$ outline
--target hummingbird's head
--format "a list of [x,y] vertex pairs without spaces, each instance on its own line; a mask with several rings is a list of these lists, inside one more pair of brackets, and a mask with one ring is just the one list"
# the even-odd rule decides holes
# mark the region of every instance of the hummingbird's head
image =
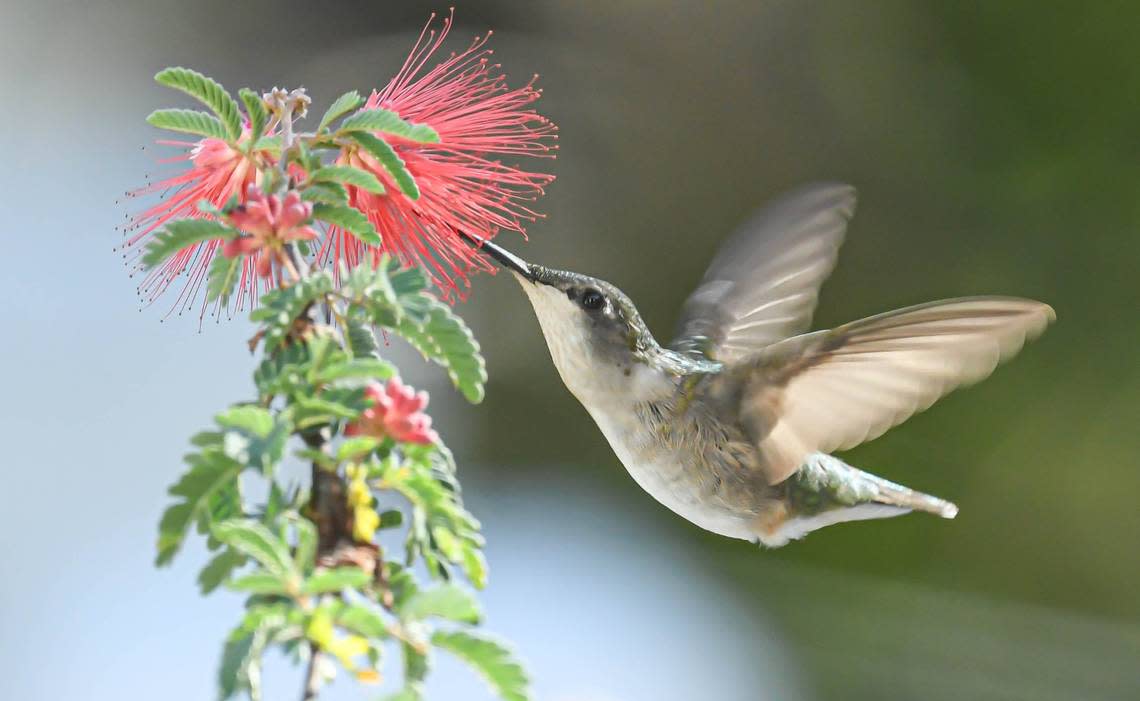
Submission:
[[494,243],[463,234],[469,242],[489,254],[518,280],[534,309],[555,364],[565,384],[585,404],[598,391],[627,393],[633,391],[651,357],[659,348],[630,299],[617,287],[605,281],[585,275],[527,263]]

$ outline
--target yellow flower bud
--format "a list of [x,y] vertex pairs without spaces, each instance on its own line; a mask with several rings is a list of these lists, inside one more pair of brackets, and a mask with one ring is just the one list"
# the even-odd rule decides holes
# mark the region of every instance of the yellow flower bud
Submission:
[[380,516],[374,509],[369,506],[358,506],[354,509],[353,520],[353,538],[359,542],[371,542],[374,535],[380,524]]

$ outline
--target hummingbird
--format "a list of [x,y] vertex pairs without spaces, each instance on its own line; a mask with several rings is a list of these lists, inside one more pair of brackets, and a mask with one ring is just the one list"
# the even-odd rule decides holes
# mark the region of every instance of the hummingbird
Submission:
[[822,283],[832,270],[856,201],[854,187],[827,183],[806,186],[779,197],[760,210],[723,243],[697,287],[683,304],[673,341],[659,345],[628,296],[611,283],[587,275],[529,263],[492,242],[466,232],[460,235],[512,273],[530,301],[560,378],[593,419],[636,484],[670,510],[707,531],[776,548],[832,523],[891,517],[915,510],[953,519],[958,506],[859,469],[832,455],[880,436],[956,388],[982,380],[1056,319],[1053,309],[1042,302],[1008,296],[981,296],[947,299],[891,311],[826,330],[807,332]]

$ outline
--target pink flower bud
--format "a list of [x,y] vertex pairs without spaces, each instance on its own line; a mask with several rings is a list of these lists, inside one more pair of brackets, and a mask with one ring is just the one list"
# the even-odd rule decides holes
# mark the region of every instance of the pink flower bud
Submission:
[[358,420],[349,424],[345,430],[345,436],[368,435],[378,438],[390,437],[397,441],[424,444],[438,442],[438,435],[431,427],[431,418],[422,412],[428,403],[428,394],[424,391],[417,392],[404,384],[396,377],[384,385],[373,383],[366,387],[365,395],[373,404],[362,412]]

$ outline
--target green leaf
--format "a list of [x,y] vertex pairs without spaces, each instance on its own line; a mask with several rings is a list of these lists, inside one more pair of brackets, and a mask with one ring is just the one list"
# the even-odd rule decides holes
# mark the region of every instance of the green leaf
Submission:
[[332,276],[326,271],[319,271],[290,286],[272,290],[262,295],[259,301],[260,306],[250,314],[250,319],[255,322],[264,322],[264,347],[270,351],[275,350],[293,328],[293,322],[308,310],[311,305],[331,292],[334,287]]
[[258,562],[270,573],[280,578],[295,573],[295,564],[290,555],[287,544],[262,524],[249,519],[232,519],[212,526],[212,534],[220,541]]
[[311,571],[315,565],[315,557],[318,544],[318,533],[315,525],[307,519],[302,518],[295,521],[297,545],[294,555],[294,559],[304,573]]
[[260,670],[261,658],[268,643],[287,623],[287,610],[282,604],[250,607],[241,623],[227,637],[218,674],[219,696],[223,701],[230,698],[243,689],[247,691],[253,701],[259,701],[261,697]]
[[151,113],[145,120],[152,126],[163,129],[205,137],[225,139],[229,136],[223,123],[213,116],[203,111],[183,109],[160,109]]
[[[249,678],[249,673],[255,657],[253,650],[254,638],[252,634],[246,633],[239,637],[227,640],[224,646],[222,659],[218,672],[219,698],[224,701],[233,697],[240,691],[251,686]],[[255,678],[259,676],[259,670],[255,674]]]
[[343,403],[320,397],[299,396],[295,398],[296,406],[308,412],[316,412],[337,418],[346,419],[355,419],[361,410]]
[[401,645],[404,661],[404,674],[406,687],[419,691],[419,683],[426,678],[428,671],[428,659],[426,654],[405,642]]
[[302,594],[318,594],[339,592],[347,588],[356,589],[365,586],[371,579],[367,572],[357,567],[344,566],[331,569],[317,571],[302,584]]
[[199,574],[198,581],[201,593],[205,595],[213,591],[232,575],[233,571],[245,564],[247,558],[239,552],[229,548],[225,548],[208,562]]
[[[280,154],[282,147],[282,138],[279,136],[264,136],[257,139],[251,148],[252,151],[267,151],[276,155]],[[269,188],[265,187],[266,191],[273,191]]]
[[413,298],[416,294],[425,290],[430,286],[431,282],[426,271],[421,267],[416,266],[401,268],[399,261],[388,257],[387,262],[389,275],[388,279],[394,293],[399,297]]
[[169,491],[170,495],[181,498],[166,510],[159,524],[158,553],[156,564],[161,566],[169,563],[180,548],[190,524],[210,510],[214,496],[228,487],[233,487],[243,466],[215,450],[209,450],[204,452],[189,454],[186,459],[191,468]]
[[375,437],[369,436],[359,436],[348,439],[338,447],[336,456],[338,461],[355,460],[369,454],[378,447],[381,441]]
[[288,592],[287,583],[280,578],[267,572],[254,572],[227,583],[227,588],[236,591],[257,594],[284,595]]
[[239,233],[225,224],[211,219],[190,218],[168,222],[163,230],[157,233],[148,244],[142,262],[146,268],[151,269],[159,265],[180,251],[192,245],[214,240],[229,240]]
[[183,92],[199,100],[213,111],[225,126],[226,134],[229,140],[236,141],[241,133],[241,122],[238,104],[219,83],[195,71],[179,67],[172,67],[159,72],[154,79],[160,84]]
[[432,577],[447,578],[440,555],[462,568],[476,588],[485,585],[486,571],[479,550],[483,544],[478,522],[462,505],[454,479],[448,451],[440,445],[423,446],[407,445],[402,448],[403,460],[381,463],[381,472],[378,476],[388,486],[406,497],[413,507],[411,523],[406,535],[409,563],[416,554],[422,556]]
[[274,416],[267,410],[257,406],[245,405],[240,405],[229,408],[215,416],[215,420],[222,428],[237,429],[261,437],[267,436],[274,426]]
[[323,183],[311,183],[301,191],[301,196],[302,200],[315,203],[317,202],[329,204],[347,204],[348,198],[348,194],[344,187],[337,183],[329,182]]
[[423,697],[418,685],[409,685],[398,691],[381,698],[380,701],[421,701]]
[[497,694],[505,701],[526,701],[529,697],[529,681],[523,669],[513,658],[509,650],[497,642],[462,631],[438,631],[432,635],[431,641],[434,645],[449,652],[466,662],[484,677]]
[[403,514],[400,510],[391,509],[380,513],[380,518],[379,529],[385,529],[399,527],[403,522]]
[[385,189],[381,182],[371,173],[365,170],[351,166],[341,165],[328,165],[315,170],[310,176],[310,180],[314,182],[330,182],[354,186],[372,193],[383,194]]
[[240,277],[240,273],[244,262],[244,256],[228,257],[217,252],[211,262],[208,275],[206,301],[207,305],[216,301],[225,306],[228,302]]
[[315,380],[320,383],[327,383],[342,379],[358,379],[383,380],[392,377],[395,373],[394,367],[386,361],[374,358],[354,358],[349,360],[328,365],[315,374]]
[[217,415],[214,420],[224,429],[222,437],[222,450],[230,458],[260,470],[264,474],[268,475],[283,457],[287,440],[293,429],[291,422],[282,414],[275,415],[258,406],[243,405],[232,407]]
[[384,109],[369,109],[359,111],[344,120],[338,130],[342,132],[380,132],[399,136],[408,140],[423,143],[438,143],[440,139],[438,133],[433,129],[426,125],[410,123],[400,118],[396,112]]
[[359,92],[352,90],[341,95],[332,103],[321,119],[317,128],[317,133],[321,132],[325,129],[334,121],[343,115],[358,108],[364,101]]
[[318,203],[313,208],[313,217],[344,229],[365,243],[374,246],[382,246],[382,240],[367,216],[355,208],[345,205]]
[[346,325],[346,338],[348,349],[355,358],[376,358],[378,348],[373,330],[370,326],[354,317],[348,317]]
[[478,589],[482,589],[486,586],[488,565],[485,558],[480,549],[470,542],[466,542],[462,548],[462,565],[464,572],[474,587]]
[[413,200],[419,199],[420,193],[414,178],[408,170],[405,163],[391,146],[382,139],[364,131],[350,133],[350,137],[375,158],[385,169],[393,179],[401,191],[409,198]]
[[397,332],[429,359],[444,367],[453,383],[471,403],[482,402],[487,376],[485,364],[478,344],[469,328],[448,306],[424,295],[426,310],[418,321],[409,314],[396,328]]
[[381,640],[390,637],[387,625],[382,616],[373,608],[360,604],[351,604],[346,606],[338,612],[335,618],[336,624],[346,629],[370,639]]
[[268,115],[263,98],[254,91],[243,87],[239,92],[239,96],[244,104],[250,121],[251,145],[262,136],[268,121]]
[[481,616],[476,599],[467,591],[454,585],[442,585],[431,589],[420,591],[406,601],[400,610],[401,617],[410,620],[421,620],[430,616],[434,616],[460,622],[477,623]]

